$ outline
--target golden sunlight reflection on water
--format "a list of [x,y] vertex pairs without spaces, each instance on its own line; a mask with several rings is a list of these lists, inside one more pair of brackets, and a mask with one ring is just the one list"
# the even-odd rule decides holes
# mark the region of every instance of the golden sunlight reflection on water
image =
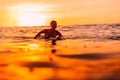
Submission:
[[35,42],[30,42],[10,43],[5,43],[1,44],[0,55],[0,80],[48,80],[71,80],[69,79],[78,80],[111,80],[120,79],[120,53],[119,46],[120,48],[120,42],[118,41],[101,41],[103,42],[97,41],[92,41],[72,40],[67,40],[59,41],[54,45],[49,41],[39,41],[39,40]]

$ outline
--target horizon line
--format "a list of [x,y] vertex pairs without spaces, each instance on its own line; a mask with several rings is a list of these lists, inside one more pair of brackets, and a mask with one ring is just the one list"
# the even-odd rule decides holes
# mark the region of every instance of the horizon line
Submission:
[[[58,25],[58,27],[61,26],[68,26],[81,25],[81,26],[84,25],[82,26],[87,25],[120,25],[120,23],[89,23],[91,24],[87,23],[85,24],[76,24],[64,25]],[[44,26],[42,27],[47,26],[51,26],[49,25],[39,25],[27,26],[16,26],[18,25],[14,26],[3,26],[1,25],[0,27],[40,27]]]

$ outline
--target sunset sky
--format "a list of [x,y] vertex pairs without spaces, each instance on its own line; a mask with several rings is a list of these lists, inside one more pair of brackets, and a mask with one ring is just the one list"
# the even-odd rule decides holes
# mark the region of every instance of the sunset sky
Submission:
[[91,24],[98,23],[96,24],[111,23],[119,23],[120,21],[120,0],[0,0],[0,26],[32,26],[45,25],[49,25],[49,23],[51,20],[55,20],[59,22],[57,23],[60,25],[64,25],[81,24]]

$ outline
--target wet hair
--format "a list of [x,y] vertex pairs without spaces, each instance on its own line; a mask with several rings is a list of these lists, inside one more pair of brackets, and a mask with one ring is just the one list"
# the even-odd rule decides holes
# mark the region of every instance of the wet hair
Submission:
[[54,20],[53,19],[50,23],[50,24],[55,23],[57,24],[58,23]]

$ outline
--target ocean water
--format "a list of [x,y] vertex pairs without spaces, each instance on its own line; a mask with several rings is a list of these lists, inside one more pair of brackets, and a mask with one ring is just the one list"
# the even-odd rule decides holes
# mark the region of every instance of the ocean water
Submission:
[[50,28],[48,27],[43,26],[35,27],[0,27],[0,80],[53,80],[120,80],[120,25],[114,24],[109,25],[105,24],[101,25],[97,25],[78,25],[64,26],[60,26],[56,29],[58,30],[63,34],[64,38],[64,40],[58,41],[53,45],[51,41],[50,40],[36,39],[38,40],[33,39],[36,34],[40,31],[45,28]]
[[[60,26],[57,28],[63,35],[66,39],[94,39],[92,38],[100,39],[104,39],[119,40],[120,38],[120,26],[116,24],[115,26],[115,24],[111,25],[103,24],[105,25],[80,25],[64,26]],[[45,28],[49,28],[50,27],[40,26],[38,27],[1,27],[0,30],[0,35],[1,33],[0,38],[3,39],[18,39],[16,38],[20,39],[20,38],[24,39],[31,38],[31,39],[41,30]]]

